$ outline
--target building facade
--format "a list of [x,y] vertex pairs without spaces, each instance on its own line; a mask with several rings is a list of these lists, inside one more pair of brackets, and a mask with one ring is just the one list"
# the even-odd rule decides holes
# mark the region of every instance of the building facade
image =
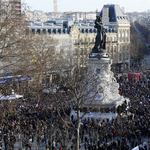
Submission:
[[[111,59],[113,59],[113,63],[117,66],[118,66],[119,71],[124,70],[124,69],[129,67],[130,65],[130,24],[128,16],[124,15],[121,9],[118,5],[104,5],[102,10],[100,13],[101,18],[102,16],[102,21],[107,30],[108,30],[111,32],[107,34],[106,39],[106,49]],[[115,32],[112,32],[113,31]]]
[[[68,45],[68,49],[72,51],[74,63],[79,67],[86,67],[86,60],[89,56],[89,54],[94,46],[95,42],[95,38],[98,31],[94,28],[94,24],[95,25],[93,21],[79,22],[76,15],[77,18],[75,20],[69,20],[62,18],[58,18],[52,19],[49,21],[42,23],[43,22],[33,21],[35,22],[30,21],[29,24],[29,29],[35,34],[39,34],[43,33],[48,34],[56,39],[60,41],[64,41],[64,39],[71,39],[69,43],[73,46],[71,50]],[[117,71],[120,71],[130,66],[130,23],[128,17],[124,15],[121,9],[118,5],[104,5],[99,15],[100,15],[105,28],[106,34],[106,49],[108,53],[110,58],[113,59],[113,63],[117,66]],[[60,47],[63,47],[63,45],[60,44]],[[63,42],[58,42],[61,43]]]

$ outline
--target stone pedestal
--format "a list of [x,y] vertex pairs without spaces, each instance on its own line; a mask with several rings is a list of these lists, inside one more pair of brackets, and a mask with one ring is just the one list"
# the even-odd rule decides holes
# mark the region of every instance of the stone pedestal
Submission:
[[124,100],[123,96],[120,96],[118,91],[119,85],[114,77],[114,75],[111,69],[112,60],[110,59],[106,53],[91,53],[89,59],[87,60],[88,64],[88,70],[90,74],[92,71],[93,75],[94,75],[98,76],[97,87],[97,89],[101,89],[100,90],[95,98],[92,102],[92,104],[90,99],[86,101],[86,103],[84,106],[84,107],[91,108],[95,107],[95,105],[98,110],[103,109],[110,109],[115,108],[119,105],[121,105],[124,101]]

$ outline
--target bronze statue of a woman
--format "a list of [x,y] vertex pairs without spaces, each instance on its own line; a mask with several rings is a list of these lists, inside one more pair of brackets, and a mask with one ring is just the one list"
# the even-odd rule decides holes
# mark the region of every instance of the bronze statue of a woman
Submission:
[[99,53],[100,48],[101,49],[105,49],[105,45],[106,37],[105,29],[101,21],[101,17],[100,16],[96,16],[95,24],[95,28],[97,28],[97,34],[96,38],[95,45],[92,50],[92,53]]

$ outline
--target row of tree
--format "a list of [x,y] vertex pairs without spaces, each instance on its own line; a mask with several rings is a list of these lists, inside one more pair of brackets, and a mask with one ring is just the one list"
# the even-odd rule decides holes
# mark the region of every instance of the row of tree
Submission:
[[147,41],[148,43],[150,40],[150,29],[149,31],[148,27],[146,27],[140,24],[136,21],[135,24],[136,26],[139,30],[143,36]]
[[[139,36],[136,30],[135,29],[134,23],[131,23],[130,34],[131,46],[131,50],[130,55],[131,53],[131,60],[132,58],[134,62],[138,62],[142,60],[145,55],[146,53],[147,55],[147,49],[145,45],[142,41],[142,40]],[[136,22],[135,24],[138,29]]]

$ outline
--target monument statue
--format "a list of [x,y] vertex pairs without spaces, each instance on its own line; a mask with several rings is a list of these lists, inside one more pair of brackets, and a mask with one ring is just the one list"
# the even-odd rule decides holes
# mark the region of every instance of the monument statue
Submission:
[[[107,51],[105,47],[106,41],[106,36],[105,29],[102,23],[101,18],[101,17],[97,15],[96,18],[97,16],[95,23],[95,28],[97,28],[97,32],[95,44],[89,56],[88,63],[88,70],[89,76],[91,73],[91,77],[93,75],[94,79],[96,75],[96,78],[97,82],[93,85],[94,87],[90,87],[92,91],[91,90],[91,94],[89,97],[84,105],[84,107],[90,108],[95,107],[99,110],[103,109],[110,110],[110,107],[113,111],[114,110],[120,105],[121,106],[125,100],[124,97],[119,95],[118,91],[119,85],[114,77],[114,73],[111,70],[112,61],[109,57]],[[95,95],[94,99],[92,99],[92,103],[90,96],[93,95],[94,95],[93,92],[95,92]],[[95,84],[97,84],[97,90],[95,87]]]
[[96,16],[95,24],[95,28],[97,28],[97,34],[96,38],[95,45],[92,50],[92,53],[99,53],[100,51],[100,49],[105,49],[106,36],[105,29],[102,22],[101,21],[101,17],[100,16]]
[[105,29],[102,22],[101,17],[97,15],[96,18],[95,22],[95,26],[94,26],[97,30],[97,32],[95,44],[93,48],[91,54],[90,52],[89,58],[95,58],[99,59],[104,58],[108,58],[108,54],[107,54],[105,49],[106,41],[106,36]]

